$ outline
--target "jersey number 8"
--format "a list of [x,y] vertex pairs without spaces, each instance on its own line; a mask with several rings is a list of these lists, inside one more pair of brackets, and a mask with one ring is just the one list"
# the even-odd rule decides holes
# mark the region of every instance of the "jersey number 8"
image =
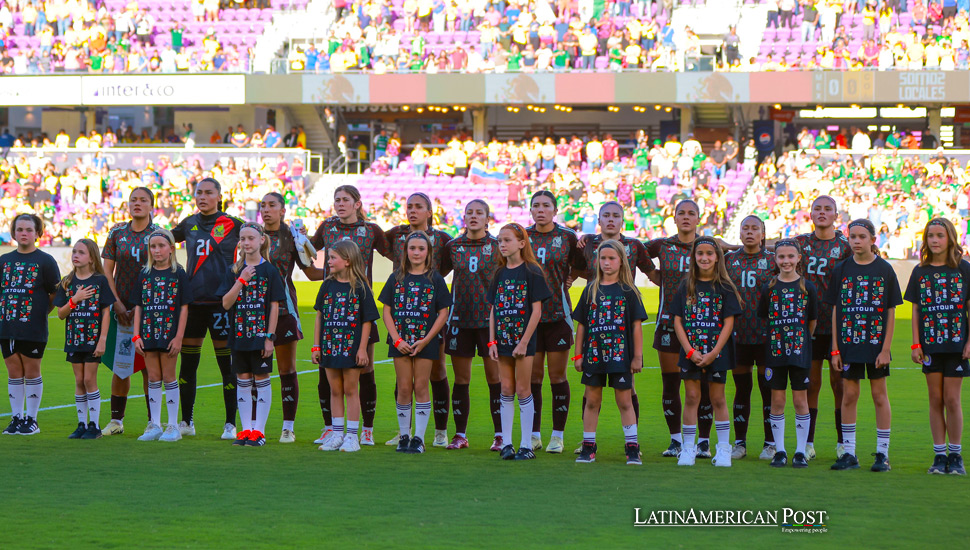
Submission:
[[478,269],[478,262],[479,258],[476,256],[471,256],[469,259],[469,272],[472,273],[476,273]]

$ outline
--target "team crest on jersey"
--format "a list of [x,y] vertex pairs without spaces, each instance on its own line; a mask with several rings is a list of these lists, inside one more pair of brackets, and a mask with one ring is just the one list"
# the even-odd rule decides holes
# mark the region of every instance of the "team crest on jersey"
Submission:
[[221,238],[225,236],[225,227],[221,225],[218,225],[213,228],[213,236],[217,238]]
[[767,259],[758,259],[758,269],[766,269],[768,268],[767,263]]
[[773,375],[773,370],[770,368],[766,368],[765,371],[765,379],[769,381],[770,381]]
[[625,246],[625,251],[628,257],[632,256],[632,250],[630,245],[628,244],[626,245]]
[[552,246],[557,248],[562,246],[562,240],[561,236],[557,236],[553,238],[552,242]]
[[670,335],[668,334],[663,334],[661,338],[661,345],[664,346],[669,346],[671,342]]
[[366,228],[363,226],[362,226],[357,229],[357,235],[360,237],[364,237],[366,234]]
[[482,251],[485,256],[491,256],[492,252],[492,246],[491,244],[487,244],[483,246]]
[[836,247],[831,250],[829,256],[832,258],[839,258],[841,254],[841,247]]

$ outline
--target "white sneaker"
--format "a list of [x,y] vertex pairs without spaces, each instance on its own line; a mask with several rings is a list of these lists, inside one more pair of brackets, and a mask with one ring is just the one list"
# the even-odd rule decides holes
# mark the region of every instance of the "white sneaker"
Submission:
[[373,434],[373,428],[364,428],[361,432],[359,443],[359,445],[371,446],[375,445]]
[[546,448],[547,453],[559,454],[563,453],[564,449],[564,443],[562,438],[557,436],[552,436]]
[[[837,459],[839,459],[846,453],[845,449],[844,444],[840,443],[836,447],[836,451]],[[809,459],[815,458],[814,446],[811,444],[811,456]],[[810,455],[806,454],[807,458]],[[809,446],[807,446],[807,451]]]
[[317,439],[312,442],[318,445],[323,443],[332,435],[333,431],[331,428],[323,428],[325,429],[321,432],[321,436]]
[[533,435],[531,438],[531,443],[533,451],[537,451],[543,449],[543,444],[540,436]]
[[[806,449],[805,456],[806,454],[806,459],[810,461],[815,459],[818,456],[814,447],[814,443],[806,443]],[[844,449],[843,452],[844,454]]]
[[776,448],[774,444],[770,444],[770,445],[763,447],[763,449],[759,456],[759,460],[772,460],[776,452]]
[[178,441],[182,439],[182,436],[179,427],[170,424],[166,426],[163,434],[159,437],[158,441],[173,442]]
[[691,446],[683,445],[681,449],[680,453],[678,457],[678,466],[692,466],[695,464],[696,450],[696,446]]
[[[344,437],[343,441],[339,448],[339,451],[346,452],[356,452],[360,450],[360,445],[357,437]],[[373,445],[373,441],[371,438],[371,445]]]
[[181,421],[178,426],[179,431],[182,436],[195,436],[196,432],[195,427],[193,422],[188,423],[184,421]]
[[139,441],[155,441],[159,439],[163,434],[162,428],[158,425],[150,422],[147,426],[144,433],[136,439]]
[[448,439],[447,430],[435,430],[435,433],[432,445],[434,447],[447,447],[448,443],[449,443]]
[[716,445],[716,451],[715,455],[712,459],[712,464],[717,467],[732,467],[732,445],[725,443]]
[[115,435],[124,434],[124,427],[122,421],[114,419],[112,419],[105,427],[102,431],[103,436]]
[[319,446],[319,450],[326,451],[335,451],[339,449],[342,445],[345,438],[343,434],[334,432]]
[[746,445],[743,443],[735,443],[732,449],[731,456],[732,460],[736,460],[744,458],[747,454]]
[[395,436],[388,440],[385,444],[385,446],[398,446],[400,438],[400,435],[395,435]]
[[293,431],[287,429],[283,429],[279,442],[282,443],[295,443],[295,435]]
[[[224,432],[221,437],[222,440],[235,440],[237,435],[237,431],[235,425],[228,423],[224,427]],[[194,424],[191,430],[194,436]]]

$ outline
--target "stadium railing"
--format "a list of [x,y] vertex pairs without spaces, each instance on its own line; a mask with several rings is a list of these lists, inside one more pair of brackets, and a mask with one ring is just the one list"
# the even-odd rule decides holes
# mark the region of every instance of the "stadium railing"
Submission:
[[239,165],[241,160],[247,162],[265,160],[275,163],[277,156],[282,155],[288,162],[297,156],[303,161],[306,172],[320,173],[324,168],[321,155],[306,149],[294,148],[245,148],[223,147],[200,147],[192,148],[158,145],[140,145],[136,147],[117,147],[95,149],[59,148],[10,148],[7,158],[12,161],[20,156],[29,157],[45,157],[53,161],[56,169],[60,171],[76,165],[79,159],[86,163],[92,163],[99,154],[106,159],[108,168],[138,170],[146,167],[148,162],[154,163],[163,157],[173,162],[182,162],[190,164],[198,160],[204,169],[211,169],[216,160],[225,166],[231,158]]

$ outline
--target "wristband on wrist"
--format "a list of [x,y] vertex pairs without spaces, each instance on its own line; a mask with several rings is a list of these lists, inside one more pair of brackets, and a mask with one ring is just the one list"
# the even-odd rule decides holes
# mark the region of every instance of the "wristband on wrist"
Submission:
[[830,355],[833,357],[838,356],[840,355],[840,351],[836,350],[834,351],[832,351]]
[[399,345],[399,344],[403,342],[403,338],[399,338],[394,342],[394,346],[396,349]]
[[321,351],[321,347],[319,346],[312,346],[311,348],[311,352],[317,352]]
[[133,343],[138,341],[141,338],[140,335],[134,335],[131,340]]
[[692,348],[687,352],[686,357],[688,359],[690,359],[695,352],[696,350]]
[[921,349],[921,346],[918,342],[917,344],[913,344],[911,347],[911,350],[914,350]]
[[487,347],[497,346],[497,341],[490,341],[492,342],[487,342]]
[[237,281],[242,284],[243,287],[247,286],[247,281],[246,281],[241,277],[239,277],[238,279],[237,277]]
[[73,310],[74,309],[78,306],[77,305],[73,300],[73,297],[70,297],[68,303],[69,307]]
[[583,358],[583,354],[581,353],[573,357],[572,356],[572,361],[576,361]]

